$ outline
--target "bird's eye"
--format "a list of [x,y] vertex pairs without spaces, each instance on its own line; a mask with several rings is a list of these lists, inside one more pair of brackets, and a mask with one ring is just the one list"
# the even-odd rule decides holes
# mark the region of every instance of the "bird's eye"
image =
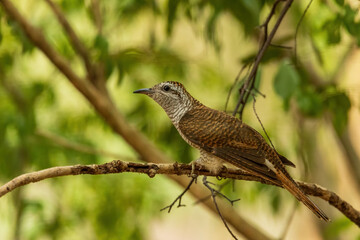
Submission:
[[169,91],[170,90],[170,86],[169,85],[165,85],[163,88],[164,91]]

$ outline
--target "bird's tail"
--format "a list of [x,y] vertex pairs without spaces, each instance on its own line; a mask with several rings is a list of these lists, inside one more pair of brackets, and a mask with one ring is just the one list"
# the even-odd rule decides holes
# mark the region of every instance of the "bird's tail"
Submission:
[[314,213],[317,217],[326,221],[330,221],[330,220],[323,211],[312,202],[303,192],[299,187],[294,180],[293,180],[286,174],[280,171],[277,174],[277,175],[283,184],[283,187],[286,189],[300,201]]

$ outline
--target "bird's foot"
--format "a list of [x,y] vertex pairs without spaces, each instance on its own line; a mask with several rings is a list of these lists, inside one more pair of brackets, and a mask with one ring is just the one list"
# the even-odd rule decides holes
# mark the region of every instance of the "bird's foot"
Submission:
[[[197,180],[198,174],[195,173],[196,167],[196,161],[192,161],[191,164],[191,171],[189,177],[193,177],[191,178],[195,179],[195,183]],[[201,166],[200,164],[199,170],[201,170]]]

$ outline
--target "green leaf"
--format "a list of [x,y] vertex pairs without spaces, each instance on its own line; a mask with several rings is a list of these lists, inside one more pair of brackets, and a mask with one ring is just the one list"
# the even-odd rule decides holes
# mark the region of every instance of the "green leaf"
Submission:
[[360,43],[360,24],[356,19],[357,14],[358,10],[354,10],[348,5],[346,5],[345,8],[345,13],[343,17],[344,25],[345,29],[353,36],[358,40],[358,43]]
[[112,73],[114,69],[114,64],[111,60],[110,58],[106,57],[104,60],[104,64],[105,70],[104,68],[105,76],[106,79],[109,78]]
[[276,74],[274,80],[274,87],[275,91],[284,101],[284,106],[286,110],[287,106],[287,105],[291,97],[297,89],[300,83],[300,78],[298,72],[290,65],[285,61],[283,61],[283,62],[280,66],[277,73]]
[[335,0],[335,1],[339,6],[343,6],[344,4],[344,0]]
[[339,43],[341,39],[341,34],[340,30],[341,28],[342,22],[341,18],[337,17],[336,19],[327,21],[323,26],[323,27],[327,32],[327,41],[330,45],[334,45]]
[[11,29],[13,35],[19,40],[22,45],[22,52],[25,53],[31,53],[34,48],[34,46],[30,40],[27,37],[23,31],[16,22],[10,19],[7,20],[9,26]]
[[14,60],[12,55],[10,55],[10,53],[5,52],[0,55],[0,61],[1,71],[4,71],[10,69],[13,64]]
[[[259,25],[259,18],[261,10],[264,4],[264,1],[242,0],[243,1],[226,0],[228,1],[223,1],[223,7],[226,11],[231,13],[242,25],[244,28],[246,36],[247,35],[249,35],[253,33],[255,27]],[[216,7],[215,5],[215,9],[217,9]]]
[[99,34],[99,36],[98,34],[94,40],[94,41],[93,45],[96,50],[95,49],[96,55],[96,57],[97,61],[101,61],[103,64],[105,72],[105,77],[108,78],[111,74],[113,70],[114,66],[114,65],[111,61],[109,54],[109,45],[108,41],[103,35]]
[[280,208],[281,204],[281,198],[279,193],[277,192],[273,195],[272,195],[271,199],[271,203],[272,209],[274,213],[279,213]]
[[76,0],[78,1],[70,0],[62,0],[61,3],[61,7],[67,12],[72,11],[76,11],[82,9],[84,6],[84,0]]
[[170,0],[169,2],[168,0],[167,11],[167,27],[166,31],[169,36],[172,32],[173,27],[175,19],[176,19],[176,14],[180,1],[178,0]]
[[94,41],[94,47],[98,49],[103,53],[108,53],[108,49],[109,47],[107,39],[102,35],[100,34],[98,35],[97,35]]
[[215,49],[218,51],[220,50],[220,44],[216,34],[216,26],[217,20],[219,16],[220,11],[215,10],[211,16],[208,20],[206,26],[206,35],[209,41],[214,44]]
[[325,100],[325,103],[328,109],[332,114],[332,121],[336,131],[340,133],[343,131],[346,126],[348,122],[348,113],[351,107],[351,103],[349,97],[345,94],[347,93],[336,91],[338,92],[331,92],[327,97]]
[[28,199],[24,200],[24,208],[28,211],[36,212],[40,212],[44,210],[43,202],[36,200],[26,200]]
[[320,116],[323,111],[323,108],[322,99],[321,95],[312,88],[309,86],[308,88],[304,89],[301,90],[296,93],[296,98],[298,107],[301,112],[305,115],[311,117],[316,117]]

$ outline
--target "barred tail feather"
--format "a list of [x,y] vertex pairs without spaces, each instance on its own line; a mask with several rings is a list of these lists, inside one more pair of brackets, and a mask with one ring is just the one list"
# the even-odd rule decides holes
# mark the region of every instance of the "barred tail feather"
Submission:
[[324,220],[325,221],[330,221],[330,220],[323,211],[312,202],[303,192],[295,182],[283,173],[278,171],[277,175],[283,184],[283,187],[286,189],[300,201],[307,207],[319,218]]

